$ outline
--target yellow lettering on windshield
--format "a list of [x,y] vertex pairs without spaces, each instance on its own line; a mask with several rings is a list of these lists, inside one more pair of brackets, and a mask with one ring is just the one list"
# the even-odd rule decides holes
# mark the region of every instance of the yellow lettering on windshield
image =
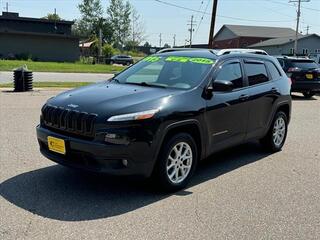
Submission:
[[187,57],[173,56],[169,56],[169,57],[165,59],[165,61],[172,62],[180,62],[185,63],[189,61],[190,59],[191,58]]
[[150,62],[158,62],[161,58],[162,57],[154,56],[151,56],[144,58],[143,61]]
[[190,62],[201,64],[213,64],[214,62],[213,60],[205,58],[190,58]]
[[[197,58],[178,56],[170,56],[165,59],[166,62],[174,62],[185,63],[190,62],[198,64],[203,64],[210,65],[215,63],[215,61],[211,59],[205,58]],[[160,61],[162,58],[158,56],[148,56],[141,61],[143,61],[152,63]]]

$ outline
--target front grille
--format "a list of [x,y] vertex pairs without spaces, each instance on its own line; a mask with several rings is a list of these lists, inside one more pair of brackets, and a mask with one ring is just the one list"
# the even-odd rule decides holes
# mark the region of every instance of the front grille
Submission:
[[65,132],[73,134],[80,135],[88,137],[94,137],[94,123],[97,116],[96,114],[90,114],[85,112],[81,112],[77,111],[54,106],[46,105],[42,110],[42,119],[43,123],[46,127],[56,129],[62,132]]

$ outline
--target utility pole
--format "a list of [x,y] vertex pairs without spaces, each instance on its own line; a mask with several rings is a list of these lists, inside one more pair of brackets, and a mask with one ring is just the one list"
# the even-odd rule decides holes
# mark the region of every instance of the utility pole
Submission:
[[56,32],[57,30],[57,11],[55,7],[54,10],[54,16],[55,26],[54,27]]
[[310,26],[308,25],[307,24],[306,31],[307,36],[309,33]]
[[192,14],[190,24],[187,25],[191,27],[188,29],[190,33],[189,44],[190,44],[190,48],[192,47],[192,43],[194,28],[194,26],[196,26],[194,21],[194,17]]
[[211,23],[209,37],[208,47],[209,49],[214,47],[214,33],[215,23],[217,12],[217,10],[218,0],[213,0],[213,7],[212,12]]
[[102,28],[103,24],[103,20],[104,22],[103,18],[100,18],[99,21],[99,41],[98,45],[99,43],[98,62],[100,63],[102,55],[103,38]]
[[6,2],[6,12],[9,12],[9,4],[10,3]]
[[162,33],[160,33],[159,36],[159,46],[161,49],[162,45]]
[[99,32],[99,57],[103,56],[102,55],[102,29],[100,25]]
[[174,34],[173,39],[173,47],[177,46],[176,45],[176,34]]
[[297,17],[296,30],[294,46],[294,56],[297,56],[298,46],[298,39],[299,29],[299,25],[301,13],[301,3],[304,2],[310,2],[310,0],[290,0],[289,3],[298,3]]

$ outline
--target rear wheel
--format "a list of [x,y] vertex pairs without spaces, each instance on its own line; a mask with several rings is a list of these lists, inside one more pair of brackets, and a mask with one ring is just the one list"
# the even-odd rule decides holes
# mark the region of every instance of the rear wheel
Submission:
[[154,174],[155,180],[159,183],[161,188],[168,191],[176,191],[185,187],[190,180],[195,170],[197,163],[198,156],[196,144],[194,140],[190,135],[185,133],[181,133],[173,136],[163,147],[160,153]]
[[266,136],[262,139],[261,138],[261,143],[267,150],[272,152],[276,152],[281,150],[285,142],[287,134],[288,119],[285,113],[281,111],[280,111],[278,112],[277,112],[274,118],[270,128]]
[[303,94],[305,98],[310,98],[314,96],[316,94],[312,92],[304,92]]

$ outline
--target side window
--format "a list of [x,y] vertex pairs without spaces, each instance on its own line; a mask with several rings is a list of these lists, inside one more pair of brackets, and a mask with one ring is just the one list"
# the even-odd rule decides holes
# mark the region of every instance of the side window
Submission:
[[271,75],[272,80],[276,80],[280,78],[281,76],[281,74],[278,69],[272,62],[266,61],[266,65]]
[[245,70],[248,77],[249,85],[250,86],[266,82],[269,80],[268,77],[265,65],[262,63],[245,63]]
[[223,65],[220,70],[216,78],[218,80],[223,80],[232,82],[234,86],[234,88],[239,88],[243,87],[243,80],[241,68],[240,63],[228,63],[230,64]]
[[281,59],[277,59],[279,62],[282,68],[286,67],[285,66],[285,64],[283,60]]

